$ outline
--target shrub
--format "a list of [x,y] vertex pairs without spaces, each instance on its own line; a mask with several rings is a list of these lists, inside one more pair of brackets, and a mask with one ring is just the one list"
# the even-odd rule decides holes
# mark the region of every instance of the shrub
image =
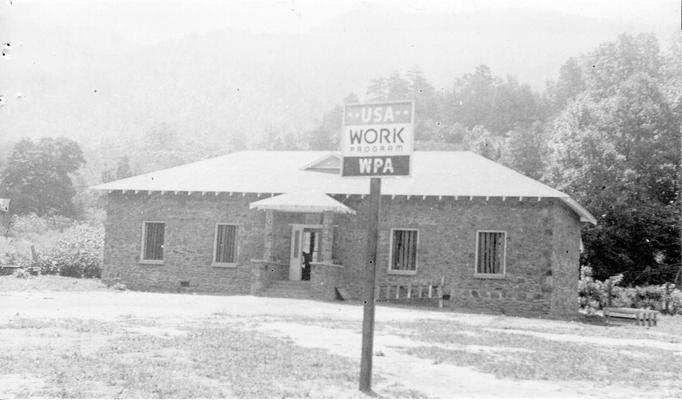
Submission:
[[668,314],[677,314],[682,312],[682,304],[680,298],[680,291],[676,289],[674,284],[652,285],[640,287],[624,287],[618,286],[623,278],[622,274],[611,277],[603,282],[593,279],[591,267],[583,266],[581,270],[579,289],[580,307],[590,314],[606,306],[652,309]]
[[25,259],[18,265],[24,268],[31,268],[37,270],[42,274],[58,274],[64,276],[80,278],[101,278],[103,239],[103,228],[84,224],[75,224],[64,231],[61,238],[53,246],[38,254],[35,260]]
[[48,254],[50,261],[50,266],[45,265],[50,271],[57,270],[60,275],[65,276],[81,278],[100,278],[101,274],[103,239],[103,233],[101,228],[82,224],[71,227],[64,238],[58,241],[54,248],[52,248]]
[[26,279],[30,277],[30,275],[28,271],[24,269],[18,268],[13,274],[14,277],[22,279]]

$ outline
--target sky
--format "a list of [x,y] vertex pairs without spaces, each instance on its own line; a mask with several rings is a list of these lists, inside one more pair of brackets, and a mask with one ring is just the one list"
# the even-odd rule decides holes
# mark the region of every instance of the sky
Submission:
[[[228,1],[210,0],[181,1],[175,0],[1,0],[2,4],[0,22],[21,23],[20,19],[11,18],[13,8],[24,18],[32,18],[49,25],[89,26],[112,30],[129,40],[142,44],[149,44],[194,34],[204,33],[227,28],[256,33],[304,33],[351,10],[376,5],[394,7],[409,13],[457,13],[482,11],[499,12],[509,7],[544,9],[636,26],[645,26],[650,30],[658,31],[673,26],[679,27],[680,2],[676,0],[549,0],[542,1],[524,0],[465,0],[453,1],[423,0],[257,0],[253,1],[235,0]],[[31,16],[20,13],[25,6],[40,4],[48,7],[31,7]]]
[[[221,0],[0,0],[0,43],[12,42],[9,56],[0,58],[0,137],[42,136],[62,134],[82,138],[117,135],[119,131],[145,133],[155,122],[173,123],[177,131],[262,131],[264,124],[295,130],[304,129],[350,92],[363,94],[372,79],[418,66],[433,85],[444,91],[456,77],[474,70],[478,64],[488,65],[497,77],[511,76],[541,92],[556,77],[560,67],[569,57],[580,56],[622,33],[655,32],[663,49],[669,48],[669,40],[680,40],[680,0]],[[266,121],[259,117],[262,108],[278,113]],[[233,93],[233,87],[241,88],[238,96]],[[223,108],[233,111],[228,119]]]

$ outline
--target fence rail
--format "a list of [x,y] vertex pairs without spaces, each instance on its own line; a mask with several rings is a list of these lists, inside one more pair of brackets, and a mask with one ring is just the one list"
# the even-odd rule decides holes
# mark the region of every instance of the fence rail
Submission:
[[378,285],[376,289],[376,301],[392,301],[426,299],[437,299],[439,308],[443,308],[444,294],[444,277],[437,283],[424,283],[390,284]]

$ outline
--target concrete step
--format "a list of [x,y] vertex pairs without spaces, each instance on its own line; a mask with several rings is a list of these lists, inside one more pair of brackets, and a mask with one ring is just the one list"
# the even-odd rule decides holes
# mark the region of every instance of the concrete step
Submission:
[[302,283],[298,282],[282,281],[275,281],[270,283],[269,287],[295,288],[305,289],[309,289],[310,287],[310,283],[309,281],[305,281]]
[[271,281],[271,284],[275,284],[294,285],[308,285],[310,284],[310,280],[275,280]]
[[261,295],[269,297],[294,298],[306,299],[310,297],[310,281],[273,281],[270,285]]
[[261,295],[267,297],[288,298],[309,299],[311,295],[307,292],[281,291],[271,291],[267,290]]
[[277,298],[302,299],[311,299],[311,296],[309,294],[289,293],[275,293],[265,292],[260,295],[264,297]]

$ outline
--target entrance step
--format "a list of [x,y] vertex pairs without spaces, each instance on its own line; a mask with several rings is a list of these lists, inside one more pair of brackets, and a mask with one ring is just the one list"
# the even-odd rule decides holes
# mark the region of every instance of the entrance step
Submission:
[[270,285],[262,294],[263,296],[270,297],[292,298],[305,299],[310,299],[310,281],[294,281],[282,280],[280,281],[273,281]]

